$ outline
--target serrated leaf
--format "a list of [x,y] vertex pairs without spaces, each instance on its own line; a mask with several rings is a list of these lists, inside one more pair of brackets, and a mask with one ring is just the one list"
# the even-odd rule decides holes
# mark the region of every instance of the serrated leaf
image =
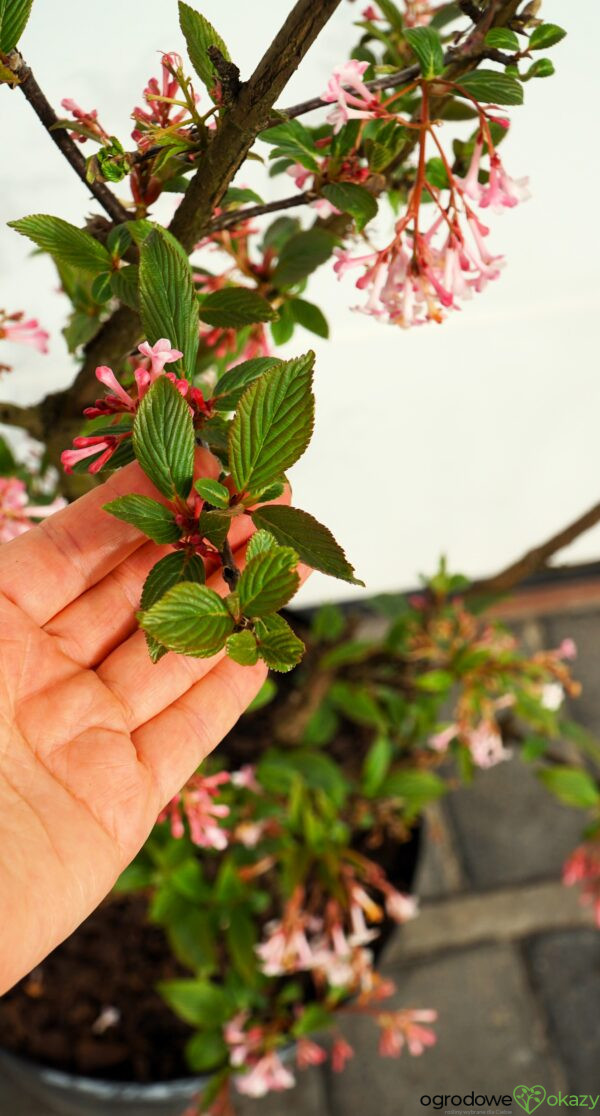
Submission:
[[222,38],[206,18],[190,6],[180,0],[179,5],[179,20],[181,29],[185,39],[190,60],[196,72],[205,85],[213,100],[213,91],[218,80],[218,76],[207,52],[210,46],[215,46],[226,60],[230,62],[230,54]]
[[272,321],[277,317],[277,313],[266,299],[253,290],[242,286],[225,288],[207,295],[200,304],[199,315],[202,320],[215,327],[238,329],[254,323]]
[[332,576],[360,585],[364,583],[356,579],[353,568],[348,562],[343,551],[327,527],[319,523],[312,515],[299,509],[283,505],[273,504],[258,508],[251,513],[254,524],[271,532],[280,544],[293,547],[302,561],[314,568]]
[[184,582],[173,587],[153,606],[139,614],[140,626],[160,643],[170,650],[196,657],[210,657],[221,650],[233,629],[233,619],[222,598],[213,590],[205,585]]
[[241,363],[226,372],[218,381],[214,391],[215,400],[213,405],[217,411],[231,411],[235,409],[239,400],[248,386],[265,372],[282,364],[280,359],[272,357],[256,357]]
[[297,233],[285,241],[281,249],[278,262],[272,276],[272,281],[276,287],[289,287],[295,285],[312,273],[330,257],[336,244],[336,238],[329,232],[320,228],[314,228]]
[[230,494],[228,489],[223,485],[217,481],[211,478],[201,478],[195,482],[194,487],[200,496],[216,508],[226,508],[229,506]]
[[261,133],[260,139],[273,146],[274,150],[271,154],[271,158],[289,158],[294,162],[298,162],[307,169],[316,173],[319,169],[318,154],[314,139],[308,129],[298,120],[293,119],[275,126]]
[[187,373],[189,378],[194,370],[198,346],[198,304],[191,267],[184,251],[178,243],[166,230],[155,228],[142,243],[140,250],[139,279],[139,304],[145,334],[152,345],[161,337],[167,337],[173,346],[184,353],[184,358],[169,366],[180,376]]
[[0,0],[0,51],[7,54],[15,48],[25,28],[30,16],[33,0]]
[[519,80],[511,75],[491,70],[480,69],[461,76],[457,84],[461,88],[456,90],[457,95],[461,95],[462,88],[479,102],[506,105],[521,105],[523,101],[523,89]]
[[111,285],[113,295],[132,309],[137,310],[139,306],[138,297],[139,273],[139,269],[137,265],[129,265],[111,272]]
[[241,632],[235,633],[228,638],[226,644],[226,651],[229,657],[237,663],[241,665],[254,665],[258,660],[258,649],[256,639],[252,632],[246,630]]
[[361,232],[369,221],[376,216],[378,209],[377,201],[370,192],[363,187],[352,183],[339,182],[326,184],[322,190],[323,195],[338,209],[350,214],[355,220],[357,231]]
[[256,621],[255,626],[255,634],[257,638],[260,656],[270,669],[280,672],[287,672],[299,663],[305,651],[305,647],[301,640],[296,636],[287,622],[282,616],[275,614]]
[[288,303],[289,309],[294,320],[304,328],[323,338],[329,338],[329,326],[327,320],[321,310],[318,306],[306,300],[299,298],[294,298]]
[[9,226],[30,239],[41,249],[49,253],[59,261],[96,274],[110,270],[111,266],[111,257],[106,248],[89,233],[57,217],[37,214],[9,222]]
[[104,505],[104,510],[121,520],[133,525],[157,543],[162,544],[176,542],[180,537],[181,531],[176,522],[172,511],[156,501],[143,495],[129,494],[118,498]]
[[244,568],[237,587],[240,606],[243,615],[251,618],[260,617],[277,610],[287,604],[298,588],[300,579],[296,569],[298,557],[293,548],[276,546],[263,551],[251,559]]
[[[201,584],[205,583],[205,569],[203,561],[199,556],[187,554],[184,550],[179,550],[167,555],[154,565],[145,580],[141,597],[141,607],[144,611],[149,608],[162,598],[169,589],[182,582],[195,582]],[[167,648],[146,632],[146,640],[151,660],[155,663],[167,652]]]
[[246,553],[246,561],[249,562],[254,558],[260,554],[271,549],[277,545],[276,539],[269,531],[260,529],[256,531],[252,536],[247,546]]
[[193,477],[195,440],[192,416],[185,401],[177,389],[165,375],[157,379],[143,398],[136,414],[133,430],[133,449],[142,469],[163,495],[173,499],[175,494],[185,497],[189,494]]
[[485,37],[485,44],[495,49],[510,51],[519,51],[519,39],[515,32],[506,27],[494,27],[489,30]]
[[404,29],[403,34],[417,58],[420,66],[423,77],[429,80],[442,73],[444,68],[444,58],[442,41],[437,31],[429,27],[418,27],[414,28]]
[[252,383],[240,400],[229,434],[229,452],[230,468],[237,491],[259,492],[291,467],[303,453],[309,443],[314,423],[314,399],[311,388],[314,353],[310,352],[303,356],[280,364]]
[[547,49],[561,41],[565,37],[567,33],[563,28],[558,25],[548,23],[544,23],[534,29],[530,35],[528,46],[530,50],[540,50]]
[[223,547],[231,525],[231,517],[217,510],[213,511],[203,511],[198,520],[198,530],[199,534],[206,538],[220,551]]
[[564,803],[571,806],[587,809],[597,806],[600,801],[600,792],[593,777],[587,772],[581,768],[562,766],[558,766],[544,769],[539,772],[539,777],[546,787],[550,791]]

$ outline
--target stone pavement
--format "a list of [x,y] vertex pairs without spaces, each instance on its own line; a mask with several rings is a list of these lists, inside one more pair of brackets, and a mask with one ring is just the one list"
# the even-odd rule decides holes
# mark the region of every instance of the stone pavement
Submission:
[[[349,1016],[344,1030],[356,1053],[343,1075],[335,1076],[325,1067],[300,1073],[296,1091],[238,1104],[238,1116],[409,1116],[437,1111],[522,1113],[522,1108],[487,1102],[483,1108],[456,1103],[458,1096],[511,1094],[516,1085],[542,1085],[548,1096],[600,1094],[600,938],[588,910],[580,906],[575,889],[564,889],[558,880],[562,861],[579,838],[583,817],[553,801],[525,766],[513,760],[479,775],[473,787],[455,792],[430,811],[417,883],[422,915],[395,933],[384,954],[382,970],[397,983],[396,1006],[437,1008],[439,1015],[437,1045],[419,1058],[379,1059],[374,1025],[360,1016]],[[569,634],[580,646],[575,674],[584,682],[584,694],[570,712],[585,725],[600,734],[600,610],[519,622],[522,635],[531,648],[556,645]],[[0,1083],[1,1116],[54,1116],[38,1107]],[[436,1110],[433,1099],[440,1095],[455,1098]],[[544,1103],[537,1110],[541,1116],[557,1109]],[[432,1097],[432,1104],[423,1106],[422,1096]]]

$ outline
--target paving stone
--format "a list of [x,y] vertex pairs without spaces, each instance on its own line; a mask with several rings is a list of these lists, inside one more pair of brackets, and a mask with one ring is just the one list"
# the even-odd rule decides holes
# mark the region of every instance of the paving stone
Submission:
[[527,952],[534,983],[551,1023],[551,1028],[565,1064],[569,1090],[573,1093],[600,1093],[600,935],[597,930],[574,930],[569,932],[546,934],[529,944]]
[[458,838],[460,854],[468,881],[476,889],[484,889],[548,878],[558,878],[565,858],[581,839],[582,817],[578,811],[562,805],[541,785],[532,769],[516,758],[499,764],[489,770],[477,772],[475,781],[470,787],[462,787],[447,796],[445,802]]
[[56,1116],[55,1110],[46,1107],[42,1109],[38,1100],[25,1096],[20,1089],[0,1072],[0,1116]]
[[456,840],[451,821],[441,803],[433,803],[427,809],[424,821],[424,833],[414,885],[414,890],[421,899],[439,898],[459,892],[464,889],[465,880],[456,845]]
[[[414,1059],[404,1053],[398,1060],[378,1057],[376,1026],[366,1017],[349,1015],[343,1030],[357,1052],[341,1075],[330,1074],[332,1116],[398,1116],[432,1112],[432,1107],[421,1107],[420,1098],[424,1095],[465,1095],[471,1092],[510,1094],[519,1083],[543,1083],[549,1093],[565,1087],[565,1077],[550,1048],[545,1032],[529,990],[525,969],[519,954],[508,944],[471,949],[409,967],[384,965],[384,972],[396,980],[399,990],[394,1001],[394,1007],[435,1007],[439,1010],[438,1043],[421,1057]],[[489,1106],[491,1112],[505,1111],[503,1107]]]
[[493,892],[470,894],[422,904],[419,917],[407,923],[396,931],[386,948],[385,961],[389,964],[489,941],[515,940],[519,938],[529,937],[557,929],[593,926],[594,920],[591,908],[580,903],[578,889],[564,887],[561,883],[545,882],[525,887],[503,889]]
[[589,611],[582,615],[572,614],[559,615],[548,618],[547,625],[549,636],[549,646],[558,646],[563,638],[570,637],[574,639],[578,650],[577,660],[572,664],[573,676],[582,683],[582,692],[579,698],[568,702],[569,714],[600,738],[600,695],[598,685],[600,674],[600,611]]

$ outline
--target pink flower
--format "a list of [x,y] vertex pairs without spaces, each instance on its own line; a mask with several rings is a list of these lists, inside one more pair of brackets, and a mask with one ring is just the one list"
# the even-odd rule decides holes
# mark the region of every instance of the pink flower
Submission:
[[261,790],[260,784],[256,781],[256,767],[252,764],[245,764],[239,769],[231,773],[231,781],[234,786],[244,788],[252,791],[259,794]]
[[228,832],[219,824],[219,820],[228,816],[230,812],[228,805],[215,803],[214,799],[220,792],[221,786],[229,781],[229,773],[221,772],[212,776],[204,777],[200,775],[193,776],[179,793],[167,805],[158,816],[158,823],[169,819],[172,835],[177,838],[184,835],[183,815],[188,821],[191,841],[200,847],[222,850],[228,846]]
[[490,159],[490,171],[488,184],[481,189],[479,204],[482,208],[490,207],[500,213],[506,207],[511,208],[530,197],[527,177],[516,180],[510,177],[505,170],[497,153],[493,152]]
[[383,18],[374,6],[370,4],[363,10],[361,14],[363,19],[368,21],[375,22]]
[[[147,150],[151,145],[156,135],[168,127],[173,134],[188,134],[183,127],[178,133],[174,125],[192,123],[188,118],[187,109],[175,104],[181,92],[179,81],[173,72],[181,71],[183,64],[181,57],[173,52],[162,55],[161,80],[151,77],[143,93],[147,108],[136,107],[131,114],[137,125],[131,135],[141,151]],[[194,99],[197,103],[200,97],[194,92]]]
[[400,892],[393,888],[390,888],[385,897],[385,905],[388,916],[398,923],[402,923],[412,919],[418,914],[418,900],[414,897]]
[[169,339],[161,338],[152,347],[147,341],[142,343],[138,348],[139,352],[150,360],[151,364],[150,373],[151,371],[152,380],[163,372],[164,365],[178,360],[183,356],[182,352],[172,348]]
[[261,967],[266,976],[278,976],[286,973],[313,969],[317,959],[309,943],[304,930],[301,924],[294,926],[286,926],[278,920],[267,925],[266,929],[269,936],[267,940],[255,947],[258,956],[262,962]]
[[0,477],[0,543],[8,542],[35,526],[31,519],[39,519],[46,518],[66,505],[66,501],[59,496],[49,504],[38,506],[29,504],[25,482],[19,478],[13,477]]
[[566,637],[568,638],[563,639],[557,651],[557,656],[562,659],[573,660],[577,657],[577,646],[572,638]]
[[322,100],[327,103],[335,103],[335,107],[326,119],[333,125],[334,134],[338,132],[351,119],[371,119],[379,107],[379,98],[371,92],[361,79],[369,63],[356,60],[350,60],[335,68],[325,91],[322,95]]
[[283,1091],[294,1087],[295,1081],[293,1074],[284,1066],[279,1056],[274,1050],[261,1057],[249,1072],[235,1077],[234,1082],[239,1093],[256,1098],[260,1098],[273,1091]]
[[564,864],[562,876],[563,883],[568,887],[578,883],[582,884],[581,902],[585,904],[592,904],[597,924],[600,928],[600,840],[596,838],[588,840],[574,851]]
[[61,461],[66,473],[71,473],[75,465],[88,458],[94,458],[88,469],[89,473],[94,475],[101,471],[115,452],[122,438],[107,436],[80,436],[73,440],[74,449],[62,451],[61,456]]
[[331,1062],[334,1072],[343,1072],[347,1061],[354,1056],[354,1050],[346,1040],[340,1035],[335,1038],[332,1045],[331,1056]]
[[459,730],[457,724],[451,724],[446,728],[432,735],[428,741],[430,747],[439,752],[446,752],[453,739],[457,736]]
[[406,27],[412,27],[421,26],[429,24],[433,14],[431,4],[431,0],[405,0],[404,23]]
[[306,182],[312,177],[314,172],[308,170],[298,163],[296,163],[285,169],[287,174],[294,179],[295,184],[299,190],[303,190]]
[[[71,113],[75,119],[84,128],[95,136],[100,142],[104,142],[110,139],[109,135],[99,123],[97,110],[86,111],[80,108],[78,104],[71,98],[62,98],[61,105],[66,111]],[[77,130],[69,133],[71,139],[81,143],[85,143],[89,137],[81,134]]]
[[488,768],[494,766],[498,763],[509,759],[512,753],[504,747],[501,734],[496,724],[492,721],[483,720],[478,726],[465,733],[466,738],[474,763],[481,768]]
[[40,327],[38,320],[34,318],[24,320],[24,312],[17,312],[9,315],[0,310],[0,338],[12,342],[30,345],[43,354],[47,354],[48,348],[49,334]]
[[426,1009],[418,1010],[403,1010],[380,1013],[377,1017],[377,1021],[382,1030],[380,1040],[379,1051],[381,1055],[389,1057],[396,1057],[400,1055],[405,1045],[412,1056],[419,1056],[429,1047],[436,1043],[436,1035],[430,1028],[422,1026],[423,1023],[435,1022],[437,1015],[437,1011]]
[[299,1069],[303,1069],[312,1066],[321,1064],[326,1060],[327,1056],[326,1051],[314,1041],[306,1037],[302,1037],[298,1039],[296,1051],[296,1062]]

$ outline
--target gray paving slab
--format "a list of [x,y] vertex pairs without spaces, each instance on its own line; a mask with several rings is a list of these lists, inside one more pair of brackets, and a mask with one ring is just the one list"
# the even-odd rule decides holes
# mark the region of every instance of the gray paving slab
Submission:
[[564,931],[545,935],[532,941],[526,948],[534,985],[550,1021],[551,1028],[565,1064],[569,1090],[573,1093],[600,1093],[600,935],[596,929]]
[[[395,978],[399,990],[394,1001],[396,1007],[437,1007],[439,1012],[438,1043],[421,1057],[412,1058],[404,1054],[398,1059],[382,1059],[377,1054],[377,1032],[372,1021],[361,1016],[350,1016],[343,1029],[357,1053],[342,1075],[330,1075],[332,1116],[402,1116],[414,1116],[433,1111],[421,1105],[421,1096],[484,1094],[510,1094],[518,1084],[542,1082],[549,1093],[565,1086],[565,1078],[552,1049],[530,993],[525,968],[517,951],[507,945],[474,948],[411,966],[384,966],[387,974]],[[503,1107],[489,1105],[490,1112],[502,1111]]]
[[564,860],[580,840],[583,823],[581,814],[559,803],[539,782],[532,768],[515,758],[502,762],[489,770],[477,772],[473,785],[459,788],[445,798],[444,807],[448,812],[457,837],[460,857],[469,883],[476,890],[529,882],[538,879],[559,877]]

